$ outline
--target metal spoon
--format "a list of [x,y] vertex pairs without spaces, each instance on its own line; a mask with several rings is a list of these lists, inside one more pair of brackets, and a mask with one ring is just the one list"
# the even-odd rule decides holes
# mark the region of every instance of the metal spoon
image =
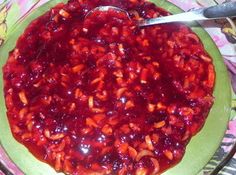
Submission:
[[[210,7],[197,9],[196,10],[192,10],[188,12],[181,13],[179,14],[162,17],[146,19],[144,19],[136,22],[141,27],[159,24],[175,22],[186,22],[200,20],[209,20],[225,18],[230,17],[235,17],[236,15],[236,2],[230,2],[226,3]],[[128,12],[123,9],[117,7],[111,6],[99,6],[88,12],[87,16],[86,17],[95,12],[96,11],[104,11],[113,10],[118,11],[124,13],[130,18]]]

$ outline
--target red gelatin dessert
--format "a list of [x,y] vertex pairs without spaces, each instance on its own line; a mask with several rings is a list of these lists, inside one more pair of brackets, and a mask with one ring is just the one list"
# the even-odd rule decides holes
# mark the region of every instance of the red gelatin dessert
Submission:
[[[159,25],[140,29],[133,21],[148,18],[169,15],[169,13],[149,2],[141,0],[71,0],[66,4],[59,4],[37,19],[32,22],[18,40],[15,49],[10,53],[9,58],[3,69],[5,98],[7,109],[7,114],[13,135],[21,143],[26,146],[34,156],[54,167],[56,171],[75,175],[104,174],[116,174],[123,175],[130,174],[141,175],[158,174],[177,164],[182,158],[189,141],[202,127],[213,103],[213,93],[215,74],[212,60],[205,50],[203,45],[196,34],[187,26],[177,23]],[[96,12],[87,16],[86,15],[90,10],[101,5],[113,5],[127,10],[133,20],[131,21],[125,14],[111,10],[104,12]]]

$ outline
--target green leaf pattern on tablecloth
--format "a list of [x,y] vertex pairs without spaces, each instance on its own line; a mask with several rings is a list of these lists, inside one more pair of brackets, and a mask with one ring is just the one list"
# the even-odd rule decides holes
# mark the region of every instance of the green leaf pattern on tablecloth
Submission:
[[[7,0],[0,4],[0,47],[3,43],[11,33],[12,32],[13,32],[18,22],[26,17],[33,9],[37,5],[38,5],[41,0],[17,0],[15,1],[11,0]],[[48,0],[44,0],[45,2]],[[22,9],[24,10],[22,13]]]
[[6,6],[3,6],[0,10],[0,46],[2,45],[6,38],[7,32],[6,18],[7,16],[7,10]]
[[0,11],[0,23],[4,23],[7,15],[7,10],[6,6],[3,6]]

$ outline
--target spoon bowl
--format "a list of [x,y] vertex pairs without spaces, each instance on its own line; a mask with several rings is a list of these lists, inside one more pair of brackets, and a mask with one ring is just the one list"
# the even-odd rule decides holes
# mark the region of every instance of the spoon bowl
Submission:
[[131,19],[128,12],[125,10],[121,8],[113,6],[99,6],[91,10],[86,14],[85,18],[89,17],[90,15],[94,13],[99,11],[102,12],[106,12],[112,10],[120,13],[124,13],[131,21]]

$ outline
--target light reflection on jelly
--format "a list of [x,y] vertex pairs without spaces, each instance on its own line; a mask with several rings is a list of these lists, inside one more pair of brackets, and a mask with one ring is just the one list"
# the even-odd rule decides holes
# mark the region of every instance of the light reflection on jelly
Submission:
[[121,97],[120,100],[123,104],[125,104],[127,100],[126,97]]
[[100,138],[99,136],[97,140],[101,143],[106,140],[106,137],[103,135],[100,136]]
[[90,151],[90,147],[92,146],[88,145],[81,144],[80,149],[81,150],[83,154],[88,154]]

